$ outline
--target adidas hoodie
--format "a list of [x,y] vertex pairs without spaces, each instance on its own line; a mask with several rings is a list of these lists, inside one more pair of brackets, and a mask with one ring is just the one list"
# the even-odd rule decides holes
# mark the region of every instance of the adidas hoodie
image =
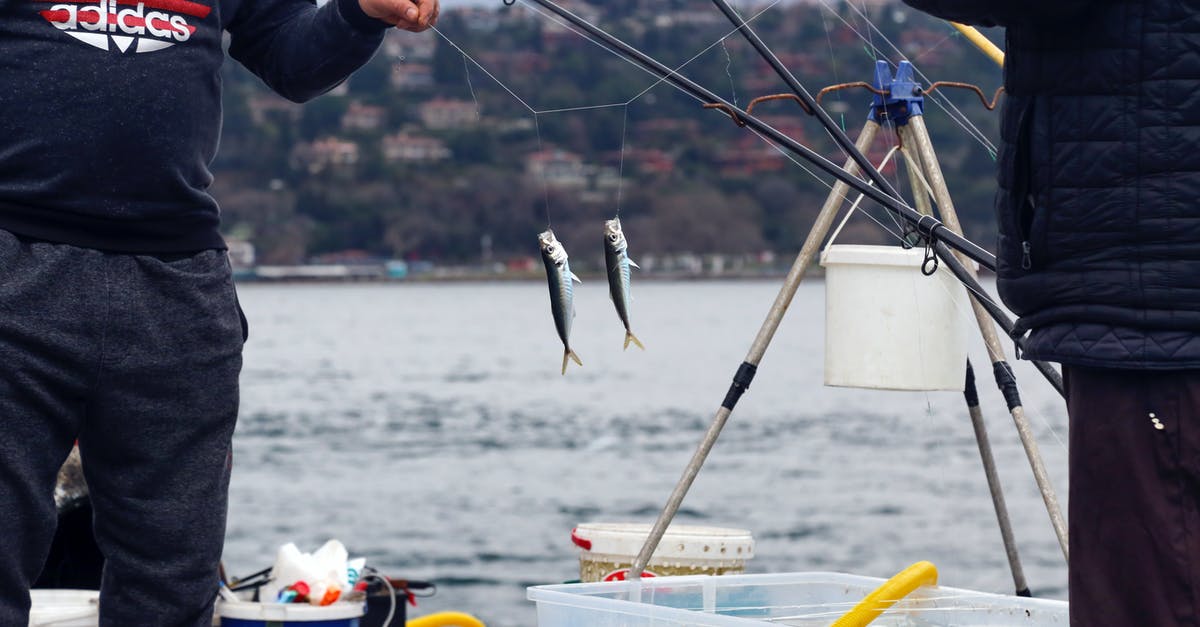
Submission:
[[368,60],[381,42],[387,25],[364,14],[356,0],[332,0],[320,8],[306,0],[0,0],[0,228],[30,238],[116,252],[139,253],[178,253],[225,247],[219,232],[219,207],[207,191],[221,127],[221,65],[224,60],[223,33],[230,33],[228,53],[286,98],[300,102],[330,90]]

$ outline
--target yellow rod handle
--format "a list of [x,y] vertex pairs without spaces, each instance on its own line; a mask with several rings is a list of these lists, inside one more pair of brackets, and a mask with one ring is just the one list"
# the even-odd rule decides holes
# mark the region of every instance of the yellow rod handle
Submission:
[[937,571],[935,566],[926,560],[913,564],[894,576],[868,595],[847,613],[833,623],[831,627],[863,627],[867,625],[895,603],[922,585],[937,585]]
[[468,614],[457,612],[441,612],[406,621],[406,627],[485,627],[484,623],[478,619]]
[[1005,53],[973,27],[954,22],[949,23],[963,34],[968,40],[987,55],[1001,67],[1004,65]]

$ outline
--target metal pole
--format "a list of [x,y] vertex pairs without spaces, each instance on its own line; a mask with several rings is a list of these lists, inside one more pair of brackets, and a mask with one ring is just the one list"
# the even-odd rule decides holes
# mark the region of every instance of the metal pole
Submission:
[[[1029,422],[1025,414],[1014,379],[996,330],[981,303],[980,294],[970,294],[973,309],[997,378],[997,383],[1004,394],[1043,499],[1064,556],[1069,560],[1067,527]],[[922,116],[914,114],[900,130],[902,140],[906,146],[915,146],[944,223],[952,230],[961,234],[962,228]],[[974,276],[974,268],[966,263],[968,272]]]
[[964,393],[991,496],[1013,580],[1016,596],[1031,596],[1020,560],[1002,488],[999,479],[988,435],[979,402],[972,365],[968,359]]
[[[748,387],[756,369],[767,349],[812,261],[818,252],[849,189],[847,183],[839,182],[834,185],[810,231],[748,353],[723,403],[659,516],[630,570],[629,579],[639,579],[710,452],[739,398]],[[868,120],[859,135],[856,146],[861,151],[866,150],[874,140],[880,127],[877,123]],[[852,159],[846,162],[846,170],[853,175],[856,168]]]

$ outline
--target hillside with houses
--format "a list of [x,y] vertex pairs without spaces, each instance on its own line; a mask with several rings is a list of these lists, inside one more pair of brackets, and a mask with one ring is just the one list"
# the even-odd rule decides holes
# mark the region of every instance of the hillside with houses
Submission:
[[[581,270],[599,268],[601,223],[619,212],[635,254],[664,270],[688,270],[708,257],[724,264],[767,263],[797,250],[828,189],[829,177],[816,178],[766,142],[576,33],[520,5],[509,7],[497,0],[494,7],[446,9],[435,33],[390,32],[375,58],[346,83],[305,105],[294,104],[270,93],[258,79],[232,61],[225,67],[225,125],[213,192],[223,207],[223,228],[241,265],[275,266],[331,262],[353,265],[393,261],[392,268],[480,267],[529,272],[537,252],[535,234],[551,224]],[[929,79],[974,82],[990,95],[1000,83],[1000,72],[944,24],[890,1],[850,5],[774,4],[752,23],[811,94],[835,83],[871,80],[877,46],[891,60],[910,58]],[[785,85],[738,35],[717,43],[732,27],[709,3],[690,0],[624,0],[589,3],[573,0],[563,4],[669,65],[740,106],[759,96],[787,91]],[[941,109],[930,105],[926,119],[969,234],[990,247],[994,155]],[[758,104],[755,115],[840,164],[843,160],[816,121],[788,101]],[[822,103],[853,135],[862,126],[871,95],[861,89],[826,94]],[[847,241],[884,242],[896,228],[881,210],[852,219],[841,237]],[[966,91],[949,95],[955,106],[994,143],[996,118]],[[870,154],[877,162],[895,140],[887,133]]]

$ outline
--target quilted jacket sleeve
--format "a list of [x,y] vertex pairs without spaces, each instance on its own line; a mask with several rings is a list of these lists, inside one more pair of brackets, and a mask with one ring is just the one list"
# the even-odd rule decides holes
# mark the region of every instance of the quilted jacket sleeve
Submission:
[[1081,13],[1088,7],[1097,4],[1097,0],[902,0],[908,5],[941,18],[962,23],[983,26],[1016,26],[1049,23],[1070,18]]
[[357,0],[330,0],[319,8],[309,0],[242,0],[232,21],[226,26],[231,36],[229,54],[265,81],[274,91],[291,100],[301,102],[322,94],[336,86],[372,57],[389,25],[364,14]]

